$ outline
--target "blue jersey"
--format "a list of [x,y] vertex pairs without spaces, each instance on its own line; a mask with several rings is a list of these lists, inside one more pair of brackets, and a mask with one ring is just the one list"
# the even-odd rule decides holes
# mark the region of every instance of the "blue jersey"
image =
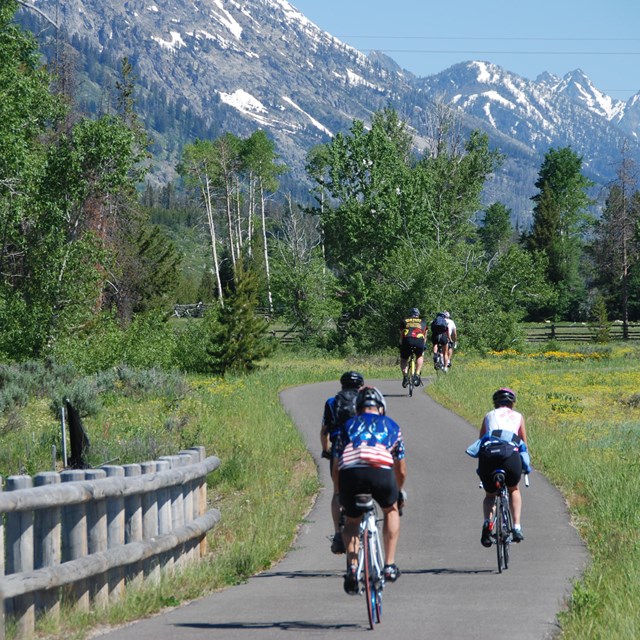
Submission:
[[334,442],[333,455],[339,459],[339,469],[361,466],[370,466],[384,468],[389,468],[393,466],[394,460],[405,458],[405,448],[400,426],[393,420],[387,416],[370,413],[364,413],[348,420],[340,429]]

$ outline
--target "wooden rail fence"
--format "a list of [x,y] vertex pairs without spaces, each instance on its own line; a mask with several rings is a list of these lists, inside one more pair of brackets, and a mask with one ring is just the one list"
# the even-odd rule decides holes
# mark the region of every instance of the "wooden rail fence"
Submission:
[[[543,323],[539,324],[528,324],[525,326],[526,340],[529,342],[544,342],[552,340],[571,342],[593,342],[598,332],[598,328],[584,323]],[[623,328],[622,323],[614,322],[606,327],[611,341],[623,340]],[[640,323],[629,323],[628,328],[628,340],[640,340]]]
[[[40,473],[33,477],[21,475],[8,477],[0,494],[0,593],[4,605],[1,612],[15,621],[18,638],[28,638],[34,635],[36,617],[45,613],[59,617],[62,597],[75,603],[78,608],[104,607],[122,598],[127,583],[158,582],[162,572],[178,570],[201,557],[206,551],[206,533],[220,520],[218,509],[206,509],[206,476],[220,466],[220,460],[215,456],[205,457],[204,447],[195,447],[173,456],[164,456],[154,461],[119,466],[108,465],[95,469]],[[0,625],[0,638],[4,638],[4,619]]]

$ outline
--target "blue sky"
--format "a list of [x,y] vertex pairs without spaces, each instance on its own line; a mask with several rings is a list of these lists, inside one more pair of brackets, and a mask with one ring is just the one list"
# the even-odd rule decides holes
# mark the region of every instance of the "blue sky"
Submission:
[[419,76],[431,75],[465,60],[486,60],[532,80],[545,71],[561,76],[575,69],[581,69],[599,89],[615,99],[626,100],[640,91],[640,0],[610,0],[606,3],[593,0],[539,0],[535,2],[487,0],[483,3],[476,0],[327,0],[288,0],[291,4],[322,29],[364,52],[373,49],[383,50],[404,68]]

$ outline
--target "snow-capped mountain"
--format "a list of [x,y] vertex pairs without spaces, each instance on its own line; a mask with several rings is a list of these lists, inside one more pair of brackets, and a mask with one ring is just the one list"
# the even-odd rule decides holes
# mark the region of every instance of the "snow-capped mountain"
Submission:
[[[298,177],[304,176],[304,156],[310,147],[349,127],[353,119],[369,120],[373,112],[391,104],[416,130],[417,138],[427,135],[424,115],[437,100],[457,109],[464,130],[481,128],[507,156],[507,162],[488,189],[487,200],[500,199],[519,216],[528,216],[536,177],[544,152],[550,147],[570,146],[582,155],[588,175],[602,185],[613,177],[622,142],[628,140],[635,156],[640,160],[640,93],[624,104],[601,93],[579,69],[561,78],[545,73],[533,82],[490,63],[476,61],[461,63],[428,78],[416,78],[380,52],[367,56],[320,29],[286,0],[134,0],[110,3],[99,0],[31,0],[38,10],[57,20],[82,57],[98,51],[101,60],[113,65],[125,55],[134,65],[143,101],[160,96],[168,104],[176,104],[178,115],[192,114],[208,122],[214,132],[244,135],[263,127],[275,140],[282,157]],[[169,160],[188,139],[168,141],[150,117],[146,125],[157,133],[158,145]],[[87,63],[88,85],[99,82]]]

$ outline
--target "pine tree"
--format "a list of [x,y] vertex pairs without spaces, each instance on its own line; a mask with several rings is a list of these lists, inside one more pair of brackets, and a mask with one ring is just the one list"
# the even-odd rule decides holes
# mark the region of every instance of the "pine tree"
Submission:
[[533,229],[526,242],[528,249],[542,251],[548,259],[547,279],[558,291],[558,302],[550,312],[554,317],[574,317],[585,297],[585,281],[579,267],[583,251],[583,238],[586,227],[593,219],[587,209],[593,203],[586,190],[594,184],[581,173],[582,158],[568,147],[559,149],[551,149],[546,153],[535,185],[540,192],[531,199],[535,201]]
[[274,342],[267,336],[268,322],[257,313],[259,298],[259,279],[253,271],[246,269],[240,259],[236,264],[233,290],[227,290],[224,307],[217,307],[206,317],[210,327],[209,342],[206,351],[210,359],[209,364],[212,373],[223,375],[228,372],[246,372],[255,369],[257,362],[271,354],[275,346]]

